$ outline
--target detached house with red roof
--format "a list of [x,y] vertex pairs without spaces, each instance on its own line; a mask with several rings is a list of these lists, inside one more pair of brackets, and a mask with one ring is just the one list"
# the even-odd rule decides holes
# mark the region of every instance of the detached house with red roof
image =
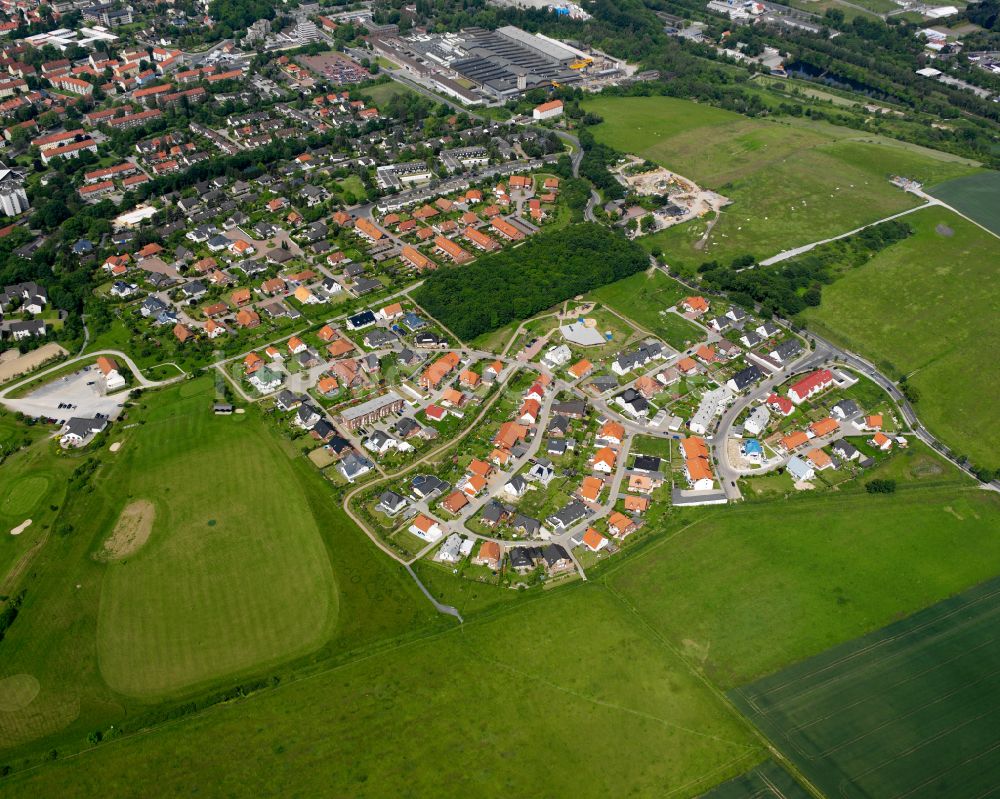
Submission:
[[789,397],[795,405],[801,404],[805,400],[815,396],[834,384],[832,372],[828,369],[821,369],[813,372],[791,386],[788,392]]

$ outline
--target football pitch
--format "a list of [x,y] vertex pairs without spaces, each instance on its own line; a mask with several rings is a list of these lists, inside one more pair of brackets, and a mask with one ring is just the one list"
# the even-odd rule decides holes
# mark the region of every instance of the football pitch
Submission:
[[1000,647],[997,632],[1000,615],[1000,579],[995,579],[869,635],[840,646],[731,693],[731,697],[823,794],[840,797],[978,797],[992,794],[1000,782]]

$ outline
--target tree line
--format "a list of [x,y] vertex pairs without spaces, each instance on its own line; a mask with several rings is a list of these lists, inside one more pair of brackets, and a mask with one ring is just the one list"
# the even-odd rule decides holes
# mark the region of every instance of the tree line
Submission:
[[648,267],[648,258],[642,248],[619,233],[592,223],[579,223],[560,230],[540,233],[522,246],[482,257],[470,265],[441,268],[431,274],[414,293],[414,300],[463,340],[468,340],[517,320],[525,319],[566,299],[631,275]]

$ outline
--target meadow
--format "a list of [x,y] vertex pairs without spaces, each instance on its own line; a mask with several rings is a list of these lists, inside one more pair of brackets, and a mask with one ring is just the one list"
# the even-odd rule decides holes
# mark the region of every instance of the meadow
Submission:
[[396,95],[414,94],[414,92],[411,88],[395,80],[390,80],[385,82],[369,86],[362,89],[360,93],[369,100],[377,107],[381,106],[387,103]]
[[883,629],[733,692],[734,700],[817,787],[829,796],[986,796],[994,791],[1000,777],[1000,731],[995,720],[1000,708],[1000,689],[995,679],[1000,657],[995,632],[1000,616],[1000,580],[994,580]]
[[914,213],[907,218],[916,235],[883,250],[864,266],[850,271],[823,289],[821,306],[808,309],[803,316],[808,325],[837,342],[870,358],[895,378],[905,375],[920,394],[915,408],[921,421],[948,446],[986,468],[999,468],[1000,429],[996,424],[994,397],[1000,392],[1000,368],[991,353],[1000,352],[1000,337],[995,322],[1000,293],[994,273],[1000,246],[995,237],[945,209],[932,208]]
[[901,487],[895,495],[875,498],[863,493],[800,497],[776,503],[749,504],[722,510],[664,537],[618,568],[609,569],[607,581],[655,628],[718,686],[731,689],[876,628],[993,576],[1000,553],[1000,497],[957,482],[952,486]]
[[747,253],[762,259],[790,248],[847,231],[917,205],[919,200],[890,185],[889,176],[901,173],[931,185],[975,171],[969,163],[953,156],[806,119],[756,120],[694,102],[666,97],[630,98],[598,97],[584,103],[587,110],[598,113],[604,121],[592,129],[596,139],[622,152],[632,153],[657,162],[733,200],[722,212],[703,247],[708,218],[673,227],[639,240],[648,250],[660,249],[669,266],[691,275],[699,264],[711,260],[725,261]]
[[71,760],[53,762],[0,784],[5,794],[146,796],[152,788],[163,795],[198,793],[203,796],[320,795],[361,797],[539,795],[541,786],[558,786],[558,794],[586,797],[631,794],[693,796],[762,762],[764,749],[742,720],[634,615],[603,587],[579,583],[518,605],[515,612],[492,615],[274,689],[244,701],[230,703],[148,733],[105,743]]
[[690,292],[658,269],[641,272],[592,291],[588,297],[604,304],[637,323],[646,330],[661,338],[676,349],[684,349],[686,341],[697,341],[705,335],[703,330],[674,313],[660,313],[675,305]]
[[[78,748],[92,731],[155,722],[184,703],[252,677],[280,676],[334,661],[424,627],[434,629],[442,623],[404,571],[376,553],[367,538],[348,521],[319,473],[269,428],[256,407],[244,414],[218,418],[211,413],[212,382],[205,377],[142,396],[142,406],[127,410],[131,430],[120,424],[113,433],[121,451],[60,453],[46,441],[38,444],[36,465],[23,470],[17,455],[0,466],[0,484],[15,488],[2,502],[25,503],[28,493],[18,486],[26,478],[51,474],[53,487],[62,492],[35,501],[50,511],[21,536],[0,538],[5,563],[12,563],[34,535],[52,524],[42,548],[17,586],[28,589],[18,618],[2,642],[0,680],[24,674],[40,686],[32,701],[0,714],[0,746],[12,760],[35,757],[43,739],[61,748]],[[135,553],[108,561],[104,547],[123,508],[141,501],[156,509],[149,538]],[[81,466],[87,474],[69,480]]]

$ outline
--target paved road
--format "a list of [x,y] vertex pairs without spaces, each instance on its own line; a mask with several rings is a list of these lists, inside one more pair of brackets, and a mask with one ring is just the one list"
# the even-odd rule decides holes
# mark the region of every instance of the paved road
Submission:
[[816,247],[854,235],[866,229],[913,213],[935,205],[945,205],[932,197],[925,204],[891,215],[842,234],[784,251],[767,259],[760,261],[759,266],[765,266],[780,262],[808,252]]
[[751,405],[762,401],[778,386],[796,372],[810,371],[825,364],[833,354],[831,350],[820,345],[814,350],[808,350],[794,362],[770,376],[746,395],[740,395],[732,405],[724,411],[712,439],[713,448],[718,462],[718,470],[723,489],[730,501],[743,499],[737,481],[743,474],[729,462],[726,443],[736,419]]

